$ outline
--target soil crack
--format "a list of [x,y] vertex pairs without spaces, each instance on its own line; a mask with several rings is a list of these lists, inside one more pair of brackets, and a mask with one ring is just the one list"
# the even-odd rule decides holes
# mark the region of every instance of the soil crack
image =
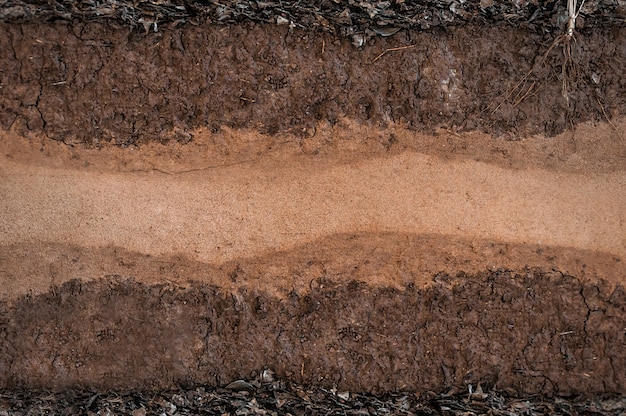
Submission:
[[180,175],[197,172],[207,171],[215,169],[224,168],[241,165],[254,163],[260,160],[260,158],[255,159],[248,159],[240,161],[203,167],[183,170],[173,171],[169,171],[158,168],[142,169],[132,169],[127,172],[135,173],[139,172],[141,173],[156,172],[168,175]]

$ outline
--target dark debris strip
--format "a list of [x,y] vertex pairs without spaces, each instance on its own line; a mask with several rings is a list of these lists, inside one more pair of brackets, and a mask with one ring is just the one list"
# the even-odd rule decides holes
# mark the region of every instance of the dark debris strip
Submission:
[[163,392],[125,392],[78,390],[70,390],[62,392],[4,391],[0,393],[0,416],[65,415],[109,416],[118,415],[144,416],[149,415],[230,415],[234,416],[249,415],[418,415],[427,416],[444,415],[448,416],[497,415],[504,416],[527,415],[580,415],[615,416],[626,414],[626,397],[605,398],[594,400],[578,400],[570,398],[508,397],[497,391],[469,386],[467,392],[452,394],[440,394],[430,393],[420,397],[407,392],[389,393],[377,396],[317,387],[306,388],[283,380],[275,380],[271,372],[267,369],[253,381],[237,380],[222,388],[199,387]]
[[[425,29],[472,23],[501,23],[520,26],[535,30],[549,30],[559,23],[557,16],[566,12],[566,0],[522,0],[513,2],[509,0],[215,0],[157,0],[149,1],[127,0],[0,0],[0,21],[13,22],[58,20],[109,21],[150,31],[158,31],[161,24],[176,24],[192,21],[196,22],[235,23],[250,21],[313,29],[319,29],[345,35],[360,33],[385,36],[401,29]],[[587,0],[581,14],[586,26],[623,25],[626,21],[626,7],[622,0]]]

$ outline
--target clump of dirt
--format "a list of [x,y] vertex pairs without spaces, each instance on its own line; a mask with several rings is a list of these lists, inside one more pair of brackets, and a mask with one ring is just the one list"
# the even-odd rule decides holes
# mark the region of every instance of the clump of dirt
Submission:
[[221,386],[241,377],[251,379],[266,368],[297,383],[362,392],[380,393],[399,390],[467,392],[468,385],[506,386],[522,394],[586,395],[623,391],[626,379],[621,369],[625,364],[626,292],[622,286],[585,282],[558,272],[543,273],[529,269],[517,272],[504,270],[452,276],[442,273],[433,277],[432,284],[424,287],[409,285],[402,289],[370,286],[357,281],[316,278],[307,290],[286,292],[279,297],[257,290],[230,291],[197,282],[181,288],[170,283],[146,285],[118,275],[91,282],[72,280],[41,295],[25,295],[0,306],[2,388],[63,388],[79,385],[126,389],[159,389],[198,385]]
[[[315,134],[315,126],[321,122],[335,123],[345,117],[381,127],[393,124],[424,131],[444,127],[455,130],[482,130],[494,134],[556,133],[585,120],[604,120],[626,113],[626,81],[623,64],[626,60],[626,47],[615,39],[626,38],[626,29],[617,27],[582,30],[571,44],[571,66],[579,70],[571,76],[567,99],[562,94],[563,47],[559,45],[544,56],[557,35],[553,33],[540,34],[506,26],[470,26],[428,31],[403,30],[390,37],[377,37],[365,48],[355,48],[349,40],[314,31],[250,23],[224,26],[192,26],[146,34],[101,23],[77,23],[55,22],[47,24],[1,24],[0,59],[0,128],[23,135],[39,134],[68,143],[83,142],[95,145],[107,141],[125,145],[155,141],[190,142],[196,128],[249,127],[272,135],[280,132],[309,137]],[[522,79],[528,81],[520,93],[512,94]]]

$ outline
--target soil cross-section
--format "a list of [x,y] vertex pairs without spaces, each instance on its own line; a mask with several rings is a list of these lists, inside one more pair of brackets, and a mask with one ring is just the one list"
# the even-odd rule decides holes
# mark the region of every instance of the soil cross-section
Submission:
[[220,5],[99,3],[99,19],[82,2],[33,4],[13,0],[0,6],[0,371],[0,389],[110,389],[142,391],[229,385],[249,387],[265,370],[286,382],[340,392],[383,394],[405,390],[415,397],[485,391],[517,395],[596,396],[626,393],[626,73],[626,31],[619,5],[590,1],[573,16],[558,5],[489,1],[420,5],[410,2],[289,3],[229,2]]

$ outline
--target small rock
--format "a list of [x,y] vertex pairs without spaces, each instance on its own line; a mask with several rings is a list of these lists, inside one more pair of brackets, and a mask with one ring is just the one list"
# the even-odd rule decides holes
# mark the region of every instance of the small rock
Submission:
[[376,27],[372,30],[376,33],[381,36],[386,37],[390,36],[398,32],[400,29],[399,27],[387,26],[384,26],[380,27]]
[[337,392],[336,395],[341,399],[345,401],[348,401],[350,397],[350,396],[349,392],[345,391],[347,392]]
[[235,391],[240,391],[245,390],[250,391],[254,390],[254,387],[249,383],[243,380],[237,380],[224,387],[227,389]]
[[265,369],[261,374],[261,378],[262,382],[266,383],[270,383],[274,381],[274,372],[268,369]]
[[362,47],[365,43],[365,37],[361,34],[354,34],[352,37],[352,45],[358,48]]
[[476,391],[472,391],[472,387],[470,384],[469,389],[469,395],[470,399],[478,401],[484,401],[488,396],[488,394],[484,393],[484,392],[480,384],[480,382],[477,387]]

